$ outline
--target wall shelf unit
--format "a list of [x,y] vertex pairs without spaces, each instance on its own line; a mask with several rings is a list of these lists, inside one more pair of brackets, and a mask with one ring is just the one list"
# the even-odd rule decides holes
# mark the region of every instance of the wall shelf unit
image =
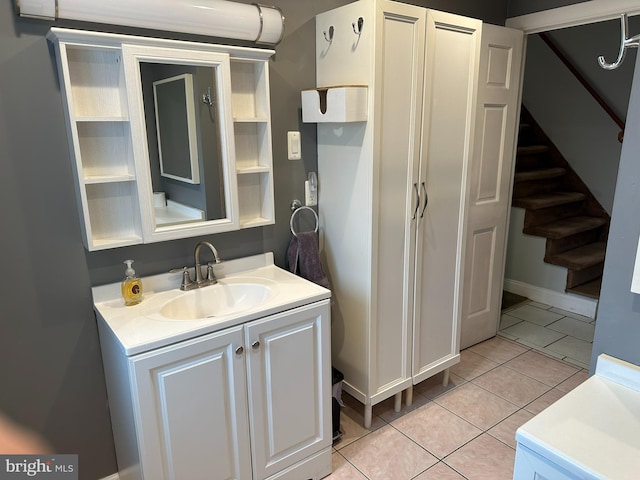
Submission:
[[[91,251],[271,224],[275,221],[274,213],[268,63],[272,50],[199,43],[53,28],[47,37],[55,45],[76,183],[77,198],[85,247]],[[226,112],[219,121],[224,154],[223,158],[229,168],[225,188],[228,210],[219,221],[199,218],[172,228],[157,220],[151,196],[151,168],[143,107],[140,74],[131,55],[145,49],[166,52],[168,59],[153,58],[143,61],[185,65],[206,65],[221,72],[218,76],[220,111]]]
[[138,195],[135,184],[136,176],[122,57],[120,49],[106,46],[57,43],[59,71],[63,80],[70,141],[77,181],[76,186],[85,246],[89,251],[141,243],[142,233],[138,204]]
[[241,228],[246,228],[271,224],[275,222],[273,196],[272,152],[271,141],[268,63],[245,60],[231,60],[232,107],[234,126],[237,177]]

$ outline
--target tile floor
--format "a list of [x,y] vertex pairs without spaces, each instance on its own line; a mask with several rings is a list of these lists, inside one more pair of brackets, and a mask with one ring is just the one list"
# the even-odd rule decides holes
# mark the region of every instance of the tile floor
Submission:
[[588,378],[588,370],[537,352],[534,348],[497,336],[461,352],[461,362],[452,368],[448,387],[442,387],[440,374],[414,387],[414,404],[398,413],[393,412],[393,398],[374,406],[372,428],[363,429],[363,406],[347,394],[342,395],[346,404],[341,413],[342,438],[333,446],[333,473],[326,478],[332,480],[512,480],[515,455],[515,432],[518,427]]
[[525,302],[503,310],[498,334],[541,352],[583,368],[589,369],[595,325],[595,320],[591,318],[532,301]]

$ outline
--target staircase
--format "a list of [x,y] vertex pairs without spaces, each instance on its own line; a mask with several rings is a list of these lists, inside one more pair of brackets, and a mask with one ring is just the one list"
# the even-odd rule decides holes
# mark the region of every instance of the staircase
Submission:
[[546,238],[545,262],[567,268],[566,292],[582,295],[593,298],[599,297],[610,218],[550,140],[523,106],[518,143],[512,205],[526,210],[525,215],[523,233]]

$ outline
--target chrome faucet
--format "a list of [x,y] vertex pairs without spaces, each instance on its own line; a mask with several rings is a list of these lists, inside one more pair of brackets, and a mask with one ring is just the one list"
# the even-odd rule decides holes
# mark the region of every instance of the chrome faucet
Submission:
[[[195,268],[195,280],[191,280],[188,269],[188,267],[179,268],[170,270],[170,273],[182,272],[183,276],[180,288],[182,290],[190,290],[210,285],[216,284],[217,280],[214,273],[213,266],[214,261],[218,265],[221,261],[216,248],[209,242],[204,241],[198,243],[195,248],[194,254]],[[200,260],[200,251],[202,247],[206,247],[210,249],[215,260],[207,263],[207,267],[206,276],[203,278]]]

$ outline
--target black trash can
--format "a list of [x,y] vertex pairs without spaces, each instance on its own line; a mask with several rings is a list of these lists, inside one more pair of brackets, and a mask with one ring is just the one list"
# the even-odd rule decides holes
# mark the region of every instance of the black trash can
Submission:
[[332,367],[332,417],[333,439],[334,444],[342,435],[340,424],[340,409],[344,405],[341,398],[342,392],[342,383],[344,379],[344,375],[334,367]]

